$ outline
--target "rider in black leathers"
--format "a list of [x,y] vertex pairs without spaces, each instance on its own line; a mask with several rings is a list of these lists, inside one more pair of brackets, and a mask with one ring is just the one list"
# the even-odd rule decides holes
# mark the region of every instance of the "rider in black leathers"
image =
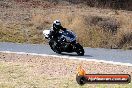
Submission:
[[63,28],[60,21],[59,20],[55,20],[53,24],[53,26],[50,30],[50,32],[49,36],[51,40],[52,41],[56,41],[57,42],[57,46],[60,46],[60,43],[58,38],[60,37],[60,33],[59,32],[60,30],[65,31],[66,29],[67,28]]
[[63,28],[60,21],[59,20],[55,20],[53,24],[53,26],[50,30],[50,32],[49,37],[54,40],[57,41],[59,36],[60,36],[59,31],[61,30],[65,31],[66,29],[67,28]]

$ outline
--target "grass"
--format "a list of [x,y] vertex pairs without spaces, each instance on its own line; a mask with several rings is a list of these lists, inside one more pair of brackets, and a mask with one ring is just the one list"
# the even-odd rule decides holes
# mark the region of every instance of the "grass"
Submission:
[[57,75],[57,77],[53,76],[53,78],[50,74],[46,74],[40,73],[34,70],[35,69],[36,69],[37,64],[29,63],[28,64],[24,63],[6,62],[2,62],[1,60],[0,65],[0,88],[19,88],[17,87],[22,88],[51,88],[55,87],[56,88],[89,88],[87,87],[96,88],[107,88],[107,87],[111,88],[115,87],[113,88],[131,88],[132,84],[132,83],[128,84],[123,84],[125,85],[121,84],[86,84],[82,86],[81,86],[77,84],[75,79],[75,75],[67,75],[61,76],[60,74],[59,78]]
[[21,42],[21,43],[26,41],[24,37],[24,36],[20,30],[20,28],[16,26],[11,27],[13,26],[7,27],[1,25],[0,30],[0,39],[1,41],[12,42]]
[[[66,6],[66,5],[63,6],[59,3],[57,7],[53,2],[51,7],[48,5],[52,2],[43,1],[38,7],[37,5],[41,2],[36,2],[37,3],[30,6],[28,8],[27,5],[28,4],[36,3],[32,2],[26,3],[27,2],[22,3],[18,1],[18,3],[13,6],[10,7],[10,6],[6,8],[4,12],[0,13],[3,14],[0,18],[1,19],[0,24],[1,22],[0,29],[0,41],[8,42],[29,43],[41,44],[46,42],[42,33],[43,30],[48,29],[52,26],[52,22],[57,19],[61,20],[63,26],[74,31],[77,34],[78,38],[77,40],[84,46],[91,47],[112,48],[127,49],[131,49],[132,43],[131,37],[132,33],[132,23],[131,21],[132,15],[131,11],[123,11],[119,10],[103,9],[91,8],[84,5],[83,7],[78,7],[80,6],[71,4]],[[13,3],[15,2],[11,2],[9,3]],[[4,16],[8,15],[7,16],[7,17]],[[43,5],[41,4],[44,3]]]
[[109,88],[131,88],[132,84],[132,83],[128,84],[86,84],[82,86],[78,85],[76,81],[76,74],[78,70],[77,69],[78,66],[83,65],[84,68],[88,74],[99,74],[97,73],[103,74],[107,73],[112,74],[128,74],[132,75],[131,72],[132,67],[117,65],[89,61],[72,60],[62,59],[63,58],[48,57],[29,55],[12,54],[8,53],[0,53],[0,88]]

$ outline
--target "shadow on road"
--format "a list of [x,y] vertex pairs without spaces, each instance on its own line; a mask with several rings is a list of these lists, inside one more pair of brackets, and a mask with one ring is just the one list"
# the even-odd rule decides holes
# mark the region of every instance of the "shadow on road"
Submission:
[[[61,53],[61,55],[72,56],[79,56],[77,54],[73,53]],[[80,57],[92,57],[94,56],[88,55],[83,54],[85,55]]]

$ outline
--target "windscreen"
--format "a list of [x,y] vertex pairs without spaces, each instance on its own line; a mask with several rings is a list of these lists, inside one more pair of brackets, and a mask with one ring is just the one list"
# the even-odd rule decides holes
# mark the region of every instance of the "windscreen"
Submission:
[[66,38],[67,42],[71,42],[75,40],[76,40],[76,35],[71,31],[70,31],[66,30],[68,31],[63,31],[62,34],[62,36]]

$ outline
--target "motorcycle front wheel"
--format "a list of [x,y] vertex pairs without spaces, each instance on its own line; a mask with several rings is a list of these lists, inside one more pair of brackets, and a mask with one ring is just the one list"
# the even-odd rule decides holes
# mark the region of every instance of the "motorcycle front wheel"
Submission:
[[85,54],[83,47],[78,43],[75,45],[76,49],[75,50],[78,55],[80,56],[84,56],[84,52]]

